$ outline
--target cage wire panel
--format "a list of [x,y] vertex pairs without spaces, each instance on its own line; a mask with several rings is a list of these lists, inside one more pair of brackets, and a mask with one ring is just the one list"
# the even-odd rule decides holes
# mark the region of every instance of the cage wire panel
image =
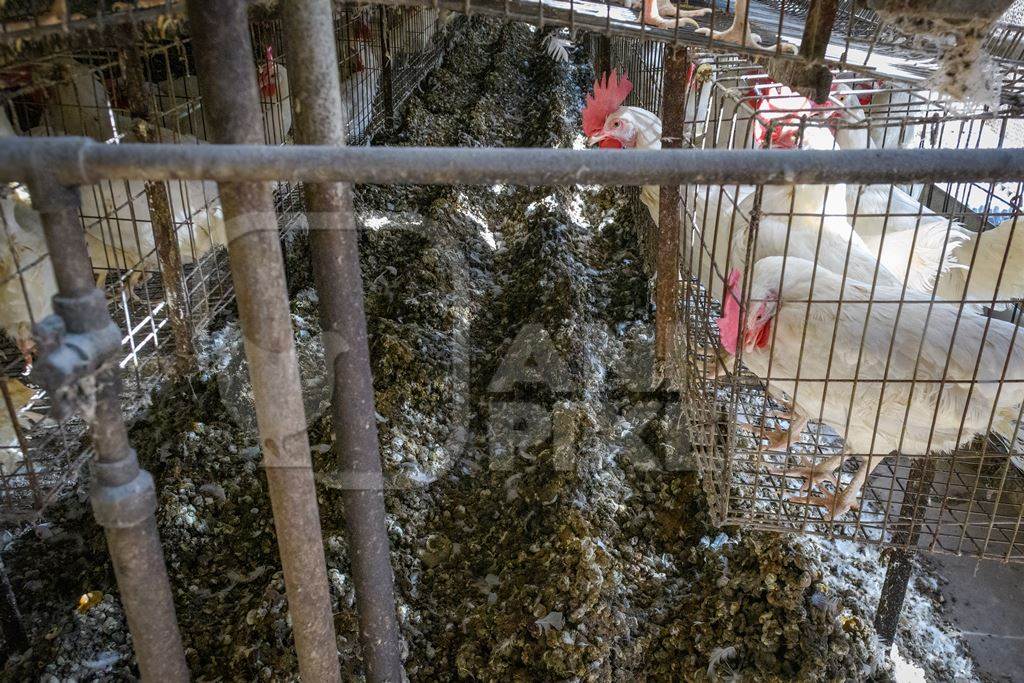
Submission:
[[[682,325],[677,347],[683,407],[715,521],[781,531],[796,531],[887,546],[911,547],[1011,561],[1024,561],[1024,444],[1017,425],[1024,388],[1024,331],[1009,322],[1024,291],[1024,245],[1015,236],[1023,188],[1019,183],[907,183],[897,185],[767,186],[683,186],[681,235]],[[1006,146],[1008,133],[1022,123],[1008,116],[955,114],[928,92],[837,73],[838,90],[828,104],[820,107],[778,88],[760,68],[734,55],[697,55],[707,80],[693,82],[693,106],[687,108],[687,142],[691,147],[733,149],[768,147],[815,149],[897,147],[970,149]],[[902,505],[908,486],[926,488],[913,507]],[[909,533],[912,526],[922,529],[919,542]],[[735,354],[720,349],[731,338]]]
[[[751,57],[794,58],[804,33],[809,3],[774,0],[743,0],[727,3],[697,3],[690,9],[707,10],[704,15],[681,18],[678,24],[668,13],[659,20],[640,22],[642,0],[430,0],[387,0],[390,5],[439,7],[450,11],[501,17],[543,26],[564,26],[610,36],[620,36],[706,50],[739,52]],[[966,26],[978,19],[978,9],[967,2],[960,3],[958,16],[941,30],[931,27],[931,33],[924,33],[917,23],[903,21],[908,9],[884,15],[852,0],[842,0],[824,57],[829,64],[880,78],[919,83],[927,79],[971,85],[991,70],[972,48],[984,44],[1002,78],[1002,102],[1016,106],[1021,104],[1020,49],[1023,29],[994,19],[983,42],[972,35],[959,40],[960,51],[944,49],[950,39],[935,37],[953,25]],[[759,38],[741,37],[736,11],[746,17],[750,31]],[[917,2],[906,5],[929,10],[927,3]],[[894,4],[897,0],[877,0],[881,4]],[[985,66],[972,72],[968,64]],[[921,34],[907,32],[918,29]]]
[[[167,285],[170,281],[184,293],[181,309],[191,334],[209,328],[234,301],[226,248],[226,235],[216,182],[194,181],[104,181],[80,188],[80,215],[98,285],[105,289],[111,312],[123,335],[124,405],[135,406],[172,372],[175,344]],[[207,129],[188,32],[166,37],[139,31],[144,40],[134,43],[136,62],[127,48],[123,32],[117,29],[82,36],[73,33],[47,43],[47,54],[5,60],[0,67],[0,135],[46,136],[83,135],[108,144],[143,141],[196,145],[207,143]],[[0,320],[4,333],[0,339],[4,399],[0,404],[0,519],[33,519],[70,483],[89,454],[80,443],[85,424],[75,418],[58,424],[48,417],[49,398],[23,375],[32,352],[32,325],[52,312],[49,300],[56,290],[38,213],[32,208],[26,188],[17,184],[0,188]],[[364,144],[390,128],[401,105],[440,59],[442,22],[436,10],[338,6],[334,12],[343,95],[349,117],[349,144]],[[250,23],[266,144],[289,144],[292,119],[286,52],[278,20],[261,12]],[[298,184],[275,182],[275,199],[282,236],[301,226],[302,194]],[[170,273],[157,248],[155,224],[167,221],[181,269]],[[140,110],[147,112],[148,127],[141,127]],[[15,12],[15,3],[8,2],[4,11]]]

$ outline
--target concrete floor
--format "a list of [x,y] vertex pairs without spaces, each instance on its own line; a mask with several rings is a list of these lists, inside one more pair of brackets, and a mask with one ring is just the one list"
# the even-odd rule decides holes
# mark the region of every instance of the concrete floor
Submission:
[[977,665],[976,670],[983,681],[1003,683],[1024,683],[1024,564],[1007,564],[941,555],[931,555],[925,561],[942,577],[949,582],[941,590],[946,599],[944,614],[963,634],[970,646]]

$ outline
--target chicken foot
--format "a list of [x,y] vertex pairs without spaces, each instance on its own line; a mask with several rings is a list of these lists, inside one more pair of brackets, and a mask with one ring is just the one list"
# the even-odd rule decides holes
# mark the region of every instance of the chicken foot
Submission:
[[702,16],[711,12],[711,8],[704,8],[693,10],[683,10],[668,0],[642,0],[641,20],[643,24],[668,29],[674,29],[677,24],[681,27],[691,26],[696,29],[699,25],[692,17]]
[[695,32],[701,35],[710,35],[713,40],[730,43],[741,46],[771,52],[775,52],[778,48],[783,52],[797,54],[797,49],[794,45],[780,41],[779,45],[765,46],[761,45],[761,37],[750,30],[747,8],[749,0],[736,0],[734,20],[730,27],[724,31],[715,31],[711,28],[697,28]]
[[[810,468],[796,468],[769,470],[772,474],[791,476],[800,476],[806,478],[802,489],[807,494],[789,498],[788,502],[822,507],[830,512],[831,519],[835,520],[853,509],[859,509],[859,499],[861,491],[871,473],[883,461],[885,456],[868,456],[866,463],[862,463],[848,485],[840,492],[839,473],[832,474],[842,463],[846,456],[845,452],[829,458],[824,462]],[[811,486],[828,480],[833,484],[834,492],[811,492]]]
[[809,493],[813,487],[824,482],[829,482],[837,487],[838,477],[835,471],[842,463],[845,458],[845,453],[841,453],[809,466],[777,467],[769,467],[768,472],[773,475],[781,477],[787,477],[800,478],[804,480],[800,490]]
[[758,438],[764,438],[769,441],[764,450],[776,452],[788,452],[793,443],[797,441],[810,420],[793,406],[786,412],[777,411],[767,416],[777,419],[783,419],[789,422],[788,428],[768,429],[762,425],[760,426],[747,423],[737,422],[737,427],[752,434]]

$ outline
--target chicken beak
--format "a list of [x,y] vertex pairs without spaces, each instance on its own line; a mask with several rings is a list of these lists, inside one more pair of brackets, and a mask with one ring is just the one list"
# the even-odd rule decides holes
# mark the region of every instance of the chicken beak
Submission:
[[589,137],[588,136],[587,143],[588,146],[593,146],[598,144],[603,140],[607,139],[608,135],[606,133],[602,132]]

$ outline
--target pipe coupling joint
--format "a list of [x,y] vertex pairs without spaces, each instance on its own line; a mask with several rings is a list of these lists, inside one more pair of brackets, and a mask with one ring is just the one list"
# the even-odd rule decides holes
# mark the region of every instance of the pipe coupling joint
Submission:
[[91,504],[95,517],[99,524],[105,528],[123,529],[137,526],[148,520],[155,514],[157,502],[153,478],[147,471],[138,469],[133,479],[117,485],[105,485],[98,480],[90,496]]

